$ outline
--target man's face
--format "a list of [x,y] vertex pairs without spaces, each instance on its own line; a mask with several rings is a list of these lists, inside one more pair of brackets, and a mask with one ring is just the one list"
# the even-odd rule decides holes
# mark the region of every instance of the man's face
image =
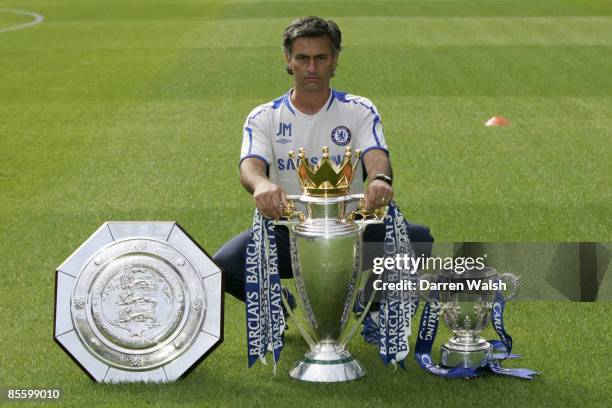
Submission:
[[311,91],[318,91],[327,90],[337,62],[337,55],[333,54],[331,46],[331,40],[328,35],[317,37],[298,37],[293,42],[291,55],[285,54],[285,58],[290,69],[293,71],[295,86],[300,89]]

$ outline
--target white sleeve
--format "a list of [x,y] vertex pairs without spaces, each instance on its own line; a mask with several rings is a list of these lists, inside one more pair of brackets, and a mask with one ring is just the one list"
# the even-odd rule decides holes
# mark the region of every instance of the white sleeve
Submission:
[[268,131],[265,118],[268,108],[267,106],[260,106],[252,111],[247,118],[243,127],[243,139],[241,151],[240,162],[246,158],[253,157],[261,159],[269,166],[273,160],[271,141],[268,135]]
[[363,154],[372,149],[380,149],[386,151],[388,151],[384,136],[383,129],[379,113],[375,105],[368,98],[359,98],[358,108],[361,113],[358,126],[358,133],[356,138],[355,149],[360,149]]

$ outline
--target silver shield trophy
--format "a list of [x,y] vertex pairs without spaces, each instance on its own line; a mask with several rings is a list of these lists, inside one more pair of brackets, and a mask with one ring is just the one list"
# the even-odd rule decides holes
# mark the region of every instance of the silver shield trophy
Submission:
[[[290,236],[290,248],[295,285],[298,293],[299,306],[306,322],[304,326],[291,311],[293,319],[310,349],[290,372],[290,376],[300,380],[318,382],[335,382],[352,380],[365,376],[365,370],[346,348],[347,344],[361,322],[356,322],[351,331],[349,321],[362,277],[362,238],[366,225],[372,223],[382,223],[384,209],[367,214],[363,209],[363,195],[350,195],[350,187],[355,167],[359,161],[359,154],[357,150],[355,165],[351,164],[351,150],[347,147],[343,162],[337,167],[330,161],[328,150],[325,146],[319,166],[310,166],[302,148],[297,156],[291,151],[290,156],[296,169],[303,192],[301,196],[290,197],[290,206],[284,210],[287,221],[276,222],[289,228]],[[286,310],[291,310],[284,297]]]
[[202,249],[175,222],[106,222],[57,269],[55,323],[55,341],[95,380],[101,382],[168,382],[179,378],[196,365],[222,341],[223,292],[221,271]]
[[440,286],[437,297],[432,299],[431,292],[424,291],[422,295],[438,309],[445,324],[455,333],[446,343],[441,346],[441,364],[448,367],[462,367],[469,368],[484,367],[492,357],[493,351],[492,345],[481,336],[481,332],[486,328],[489,321],[494,301],[495,294],[498,290],[504,292],[501,283],[508,289],[508,294],[504,296],[507,302],[516,296],[518,289],[518,277],[510,273],[499,274],[496,269],[489,267],[479,268],[470,268],[460,273],[452,269],[446,269],[434,274],[426,274],[421,278],[431,283],[442,284],[455,284],[458,289],[451,289],[451,286]]

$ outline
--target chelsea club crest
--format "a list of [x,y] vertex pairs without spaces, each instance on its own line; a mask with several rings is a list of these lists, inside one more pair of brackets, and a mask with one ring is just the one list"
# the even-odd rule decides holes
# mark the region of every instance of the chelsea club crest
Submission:
[[331,138],[333,142],[337,145],[342,146],[346,146],[350,142],[351,138],[351,132],[347,127],[343,126],[337,126],[332,130],[331,134]]

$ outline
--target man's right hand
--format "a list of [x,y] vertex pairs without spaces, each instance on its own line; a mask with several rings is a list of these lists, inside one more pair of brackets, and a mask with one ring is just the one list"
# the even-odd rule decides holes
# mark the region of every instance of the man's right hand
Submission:
[[279,186],[270,181],[258,183],[253,193],[253,196],[257,207],[264,217],[272,219],[279,219],[282,215],[282,208],[288,205],[287,197],[283,189]]

